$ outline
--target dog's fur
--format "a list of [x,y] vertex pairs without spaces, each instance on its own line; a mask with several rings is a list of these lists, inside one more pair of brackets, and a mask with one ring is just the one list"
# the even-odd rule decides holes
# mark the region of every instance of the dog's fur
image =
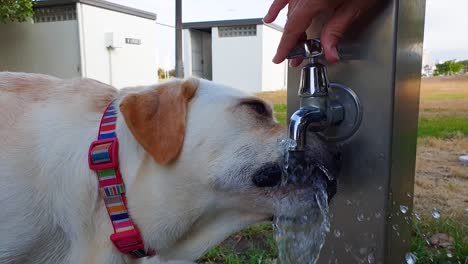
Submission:
[[0,73],[0,263],[127,263],[135,261],[117,251],[108,239],[113,230],[98,189],[96,174],[87,167],[88,146],[96,137],[101,116],[108,103],[115,98],[119,110],[117,129],[121,170],[127,189],[128,205],[131,216],[141,231],[146,246],[156,249],[158,256],[141,261],[152,262],[178,260],[194,260],[232,233],[250,224],[268,219],[273,215],[272,197],[275,193],[269,188],[258,188],[252,182],[252,175],[266,164],[279,161],[281,157],[277,141],[284,136],[284,129],[273,119],[271,107],[255,97],[205,80],[175,80],[152,86],[129,88],[119,91],[107,85],[88,79],[63,80],[40,74]]

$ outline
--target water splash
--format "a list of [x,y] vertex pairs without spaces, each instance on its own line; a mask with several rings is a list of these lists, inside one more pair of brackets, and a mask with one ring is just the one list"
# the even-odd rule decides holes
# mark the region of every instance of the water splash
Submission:
[[[287,150],[284,157],[285,162],[281,188],[288,188],[288,191],[276,201],[275,207],[276,209],[273,227],[274,231],[274,235],[278,249],[278,262],[282,264],[313,264],[317,262],[321,250],[325,241],[326,234],[330,231],[328,204],[327,184],[326,179],[319,177],[312,177],[314,168],[305,168],[296,163],[292,163]],[[285,140],[280,143],[285,150],[294,143],[289,140]],[[325,168],[321,167],[319,168],[329,179],[330,176]]]
[[324,243],[326,234],[330,229],[330,225],[328,215],[328,199],[324,184],[323,184],[316,193],[308,195],[314,195],[314,199],[303,198],[309,194],[305,193],[301,196],[295,195],[287,196],[279,200],[276,207],[277,211],[274,226],[274,234],[278,249],[278,255],[279,263],[286,264],[311,264],[316,263]]

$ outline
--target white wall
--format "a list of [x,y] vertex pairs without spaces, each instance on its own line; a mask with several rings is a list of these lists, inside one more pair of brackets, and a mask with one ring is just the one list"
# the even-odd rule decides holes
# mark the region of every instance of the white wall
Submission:
[[[82,53],[82,58],[85,62],[83,73],[84,77],[92,78],[119,88],[123,87],[156,83],[158,79],[157,74],[157,39],[155,33],[156,29],[156,25],[154,20],[147,19],[117,12],[83,4],[78,3],[77,7],[81,38],[83,55]],[[105,32],[114,32],[121,35],[123,43],[125,38],[136,38],[141,40],[141,45],[123,44],[122,48],[114,49],[110,51],[105,47]]]
[[285,83],[287,74],[287,61],[280,64],[274,64],[272,60],[275,54],[280,40],[283,33],[266,25],[261,25],[263,34],[262,43],[262,49],[263,53],[262,58],[262,91],[270,91],[274,90],[285,89],[286,87]]
[[78,25],[76,20],[40,23],[33,24],[32,22],[0,24],[0,71],[16,71],[47,74],[62,78],[66,78],[79,77],[81,74],[79,70],[80,62]]
[[184,29],[183,32],[183,57],[184,77],[188,77],[192,75],[192,50],[191,31],[188,29]]
[[257,25],[257,36],[230,37],[218,38],[218,27],[212,28],[212,45],[213,81],[225,84],[246,91],[255,93],[261,91],[262,87],[262,27]]

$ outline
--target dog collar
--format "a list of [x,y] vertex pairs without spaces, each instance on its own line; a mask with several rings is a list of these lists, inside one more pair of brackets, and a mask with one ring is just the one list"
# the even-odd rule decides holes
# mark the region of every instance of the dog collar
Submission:
[[114,106],[114,100],[108,106],[102,116],[99,128],[98,139],[92,142],[89,149],[88,158],[89,167],[96,172],[98,178],[100,195],[103,199],[113,227],[114,232],[110,237],[111,241],[121,253],[128,254],[135,258],[138,258],[155,255],[155,251],[151,249],[145,250],[144,243],[141,234],[129,215],[125,193],[125,186],[119,169],[118,144],[118,139],[115,131],[116,129],[117,112]]

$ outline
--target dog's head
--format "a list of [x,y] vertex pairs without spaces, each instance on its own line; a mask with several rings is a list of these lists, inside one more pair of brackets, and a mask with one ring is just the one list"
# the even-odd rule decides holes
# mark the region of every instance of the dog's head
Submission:
[[[275,120],[271,106],[259,98],[204,80],[189,79],[184,81],[175,80],[129,94],[122,99],[120,109],[130,133],[145,152],[140,165],[136,166],[136,178],[128,191],[130,211],[142,231],[146,241],[159,250],[166,258],[193,259],[231,233],[253,223],[271,218],[274,213],[274,198],[288,190],[277,187],[281,183],[284,149],[279,142],[286,137],[286,129]],[[318,161],[333,170],[334,166],[331,156],[318,141],[312,139],[309,159]]]

